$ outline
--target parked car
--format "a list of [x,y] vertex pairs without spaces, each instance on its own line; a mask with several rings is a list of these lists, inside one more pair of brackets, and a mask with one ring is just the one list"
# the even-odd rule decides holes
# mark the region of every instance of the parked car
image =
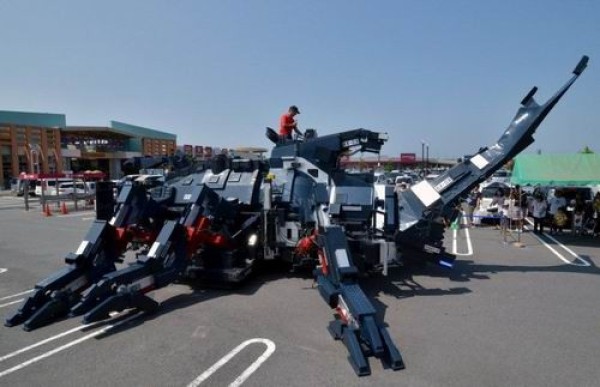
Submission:
[[122,186],[129,183],[130,184],[134,181],[139,177],[142,175],[138,174],[130,174],[132,175],[127,175],[122,177],[118,180],[115,181],[115,185],[118,189],[122,188]]
[[484,220],[488,222],[494,222],[494,218],[498,216],[498,207],[491,207],[494,196],[499,189],[504,193],[511,189],[507,184],[496,182],[498,183],[491,183],[481,188],[481,196],[479,206],[474,212],[474,215],[483,222]]
[[72,194],[82,195],[91,192],[84,182],[79,181],[77,182],[66,182],[58,184],[58,195],[64,196],[67,195],[74,195]]
[[508,185],[510,185],[511,173],[510,171],[504,169],[500,169],[493,173],[489,180],[490,180],[490,183],[502,183]]
[[429,182],[431,182],[439,177],[440,175],[436,173],[431,173],[427,175],[426,175],[424,179]]
[[71,178],[43,178],[36,181],[35,192],[36,195],[41,196],[43,191],[46,196],[50,196],[57,195],[57,183],[59,184],[71,182],[74,180]]
[[375,184],[380,184],[385,185],[387,182],[387,178],[385,173],[376,173],[374,174]]
[[93,194],[95,194],[96,190],[96,181],[88,181],[90,182],[85,182],[86,185],[88,190],[88,193]]
[[24,195],[25,186],[29,184],[28,190],[29,196],[35,196],[36,184],[36,180],[32,179],[26,179],[13,178],[11,181],[11,192],[19,197]]
[[403,183],[405,184],[409,187],[414,184],[414,181],[412,177],[407,175],[403,175],[401,176],[397,176],[395,179],[395,184],[398,185]]
[[141,175],[134,180],[139,183],[140,183],[145,186],[150,188],[159,186],[164,184],[165,180],[166,180],[164,175]]

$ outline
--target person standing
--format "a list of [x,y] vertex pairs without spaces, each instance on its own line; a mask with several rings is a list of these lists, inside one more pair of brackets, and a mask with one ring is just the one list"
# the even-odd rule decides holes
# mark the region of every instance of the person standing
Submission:
[[563,195],[561,191],[557,189],[554,196],[549,200],[548,217],[550,224],[550,234],[560,231],[561,233],[564,226],[563,217],[564,214],[559,214],[559,211],[563,211],[567,204],[566,200]]
[[481,196],[479,189],[479,185],[476,185],[471,191],[468,195],[466,199],[464,208],[469,226],[474,226],[474,213],[475,209],[479,207]]
[[298,107],[294,105],[289,107],[287,112],[281,115],[280,119],[279,134],[281,140],[292,140],[292,131],[294,131],[301,136],[302,132],[297,128],[297,123],[294,117],[300,113]]
[[600,192],[597,192],[594,197],[592,204],[594,212],[593,216],[594,218],[594,227],[593,234],[595,238],[600,232]]
[[490,204],[490,208],[488,208],[488,212],[491,212],[492,209],[495,209],[496,213],[496,217],[499,223],[496,225],[496,229],[500,229],[503,224],[503,218],[505,199],[505,194],[503,188],[498,188],[495,193]]
[[509,199],[509,217],[511,222],[514,222],[517,231],[521,231],[523,230],[522,226],[522,222],[523,216],[521,202],[521,192],[520,187],[521,186],[517,185],[511,189]]
[[534,233],[543,233],[544,220],[546,216],[547,204],[540,192],[534,198],[532,206],[533,207],[532,211],[534,220]]

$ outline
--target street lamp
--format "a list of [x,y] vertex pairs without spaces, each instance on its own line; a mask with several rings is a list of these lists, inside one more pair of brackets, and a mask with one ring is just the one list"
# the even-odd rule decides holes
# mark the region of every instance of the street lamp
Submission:
[[[422,146],[421,168],[423,177],[424,177],[427,172],[428,167],[429,151],[429,145],[425,140],[421,140]],[[426,148],[426,152],[425,154],[425,150]]]
[[426,143],[426,164],[425,162],[426,168],[426,173],[428,173],[429,165],[429,145],[430,144]]
[[421,142],[422,147],[421,152],[421,175],[424,179],[424,151],[425,143],[423,139]]

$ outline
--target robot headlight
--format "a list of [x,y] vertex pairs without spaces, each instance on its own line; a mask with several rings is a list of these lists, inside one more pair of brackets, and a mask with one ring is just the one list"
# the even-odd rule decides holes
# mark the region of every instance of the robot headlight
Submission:
[[251,234],[248,238],[248,239],[247,243],[249,247],[252,247],[256,245],[258,238],[256,234]]

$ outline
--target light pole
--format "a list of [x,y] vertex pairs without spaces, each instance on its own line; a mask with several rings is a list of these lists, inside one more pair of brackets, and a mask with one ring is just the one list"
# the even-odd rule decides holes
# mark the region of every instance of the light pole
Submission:
[[[422,146],[422,150],[421,167],[423,178],[427,173],[428,166],[429,152],[429,145],[425,140],[421,140]],[[426,152],[425,154],[425,150],[426,148]]]
[[426,143],[426,173],[428,173],[429,165],[429,145],[430,144]]
[[425,142],[423,139],[421,142],[422,147],[421,151],[421,175],[424,179],[425,174],[424,173],[424,161],[425,157],[424,152]]

